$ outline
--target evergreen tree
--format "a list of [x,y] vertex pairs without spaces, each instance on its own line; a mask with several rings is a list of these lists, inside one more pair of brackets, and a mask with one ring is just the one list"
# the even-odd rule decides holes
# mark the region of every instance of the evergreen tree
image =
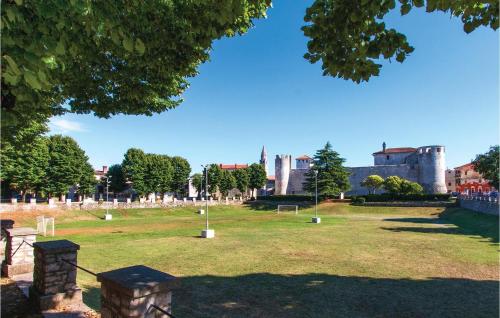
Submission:
[[140,196],[144,196],[148,191],[145,181],[147,162],[146,155],[142,150],[135,148],[130,148],[125,154],[124,159],[122,163],[122,167],[123,173],[126,179],[132,183],[132,187]]
[[306,180],[304,184],[304,189],[311,193],[315,193],[315,181],[316,179],[314,171],[318,171],[317,179],[318,187],[318,194],[326,196],[337,196],[342,192],[348,191],[350,189],[349,176],[349,171],[343,166],[345,159],[340,157],[340,156],[337,152],[333,150],[331,145],[328,141],[323,149],[318,150],[314,156],[312,168],[306,173]]
[[233,174],[235,178],[236,184],[236,188],[243,194],[241,195],[245,195],[249,185],[249,176],[248,169],[244,168],[246,169],[238,169],[233,172]]
[[186,184],[187,186],[189,176],[191,172],[191,168],[189,163],[186,159],[179,156],[175,156],[170,158],[170,162],[173,170],[173,174],[171,180],[171,184],[169,189],[179,195],[186,195]]
[[266,174],[265,169],[261,164],[253,163],[248,167],[249,181],[248,185],[252,192],[252,197],[256,198],[256,193],[254,193],[256,189],[260,189],[261,188],[266,184],[267,178]]
[[236,188],[236,180],[232,172],[228,170],[223,170],[221,176],[221,178],[219,188],[221,194],[225,197],[227,197],[229,191],[235,188]]

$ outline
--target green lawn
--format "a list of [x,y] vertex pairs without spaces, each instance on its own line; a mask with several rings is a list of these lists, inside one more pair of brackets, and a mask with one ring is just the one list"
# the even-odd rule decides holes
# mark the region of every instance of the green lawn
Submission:
[[[122,210],[113,212],[113,221],[106,222],[98,218],[103,212],[61,212],[56,215],[56,239],[68,239],[81,245],[78,264],[96,272],[139,264],[143,264],[182,278],[180,286],[173,294],[173,313],[178,317],[497,317],[499,308],[498,218],[456,208],[406,208],[358,207],[341,204],[325,204],[320,206],[321,224],[310,224],[313,209],[302,209],[299,214],[277,214],[265,206],[244,207],[224,206],[210,208],[211,228],[216,229],[216,239],[209,240],[198,237],[204,225],[204,217],[194,213],[196,208]],[[84,302],[99,310],[99,285],[92,276],[79,270],[78,283],[84,290]],[[33,225],[33,215],[15,216],[18,225]]]

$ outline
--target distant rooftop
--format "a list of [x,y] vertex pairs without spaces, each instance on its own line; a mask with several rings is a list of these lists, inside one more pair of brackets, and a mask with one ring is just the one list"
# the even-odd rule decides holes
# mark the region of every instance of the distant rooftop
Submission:
[[296,158],[296,160],[311,160],[312,158],[306,155],[302,155],[302,156]]
[[408,147],[400,147],[398,148],[386,148],[385,151],[383,150],[373,153],[373,155],[383,154],[400,153],[409,153],[416,152],[417,149],[416,148]]
[[219,167],[224,170],[234,170],[248,168],[248,164],[219,164]]

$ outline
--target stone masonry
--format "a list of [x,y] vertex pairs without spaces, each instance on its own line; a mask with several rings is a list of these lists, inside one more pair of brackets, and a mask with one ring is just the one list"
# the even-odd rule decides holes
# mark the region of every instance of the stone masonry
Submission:
[[80,247],[76,244],[67,240],[57,240],[53,241],[34,243],[35,255],[35,262],[33,280],[33,285],[30,290],[30,298],[41,311],[53,309],[57,309],[82,302],[82,291],[76,284],[77,268],[61,260],[65,260],[77,265],[77,252]]
[[4,219],[0,220],[1,229],[0,236],[1,241],[0,242],[0,262],[2,266],[5,261],[5,252],[7,240],[7,236],[5,230],[10,229],[12,229],[14,224],[14,220],[7,219]]
[[97,279],[101,284],[101,318],[140,318],[144,317],[167,318],[168,316],[151,306],[156,305],[171,314],[172,289],[175,285],[176,278],[170,275],[142,265],[138,265],[97,274]]
[[33,259],[33,244],[36,240],[36,230],[32,228],[22,227],[18,228],[5,229],[6,239],[6,252],[5,250],[6,258],[4,263],[2,266],[2,270],[3,274],[9,277],[16,275],[24,274],[33,272],[33,268],[34,264]]

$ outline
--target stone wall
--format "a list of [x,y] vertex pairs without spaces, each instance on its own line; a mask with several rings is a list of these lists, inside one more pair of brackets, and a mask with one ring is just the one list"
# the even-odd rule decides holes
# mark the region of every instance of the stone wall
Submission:
[[306,173],[310,170],[302,169],[294,169],[290,171],[290,175],[288,180],[288,184],[286,194],[306,194],[306,193],[303,189],[303,184],[306,180]]
[[499,207],[500,209],[499,203],[497,199],[490,198],[486,198],[466,197],[463,196],[458,199],[459,205],[461,207],[478,212],[486,214],[494,215],[499,216]]
[[[360,184],[367,176],[372,175],[378,175],[385,179],[390,176],[398,176],[414,182],[418,182],[418,166],[412,165],[402,164],[404,165],[385,165],[362,167],[348,168],[351,173],[349,179],[351,186],[351,190],[347,192],[347,195],[363,195],[368,194],[368,189],[361,186]],[[381,189],[378,193],[384,192]]]

